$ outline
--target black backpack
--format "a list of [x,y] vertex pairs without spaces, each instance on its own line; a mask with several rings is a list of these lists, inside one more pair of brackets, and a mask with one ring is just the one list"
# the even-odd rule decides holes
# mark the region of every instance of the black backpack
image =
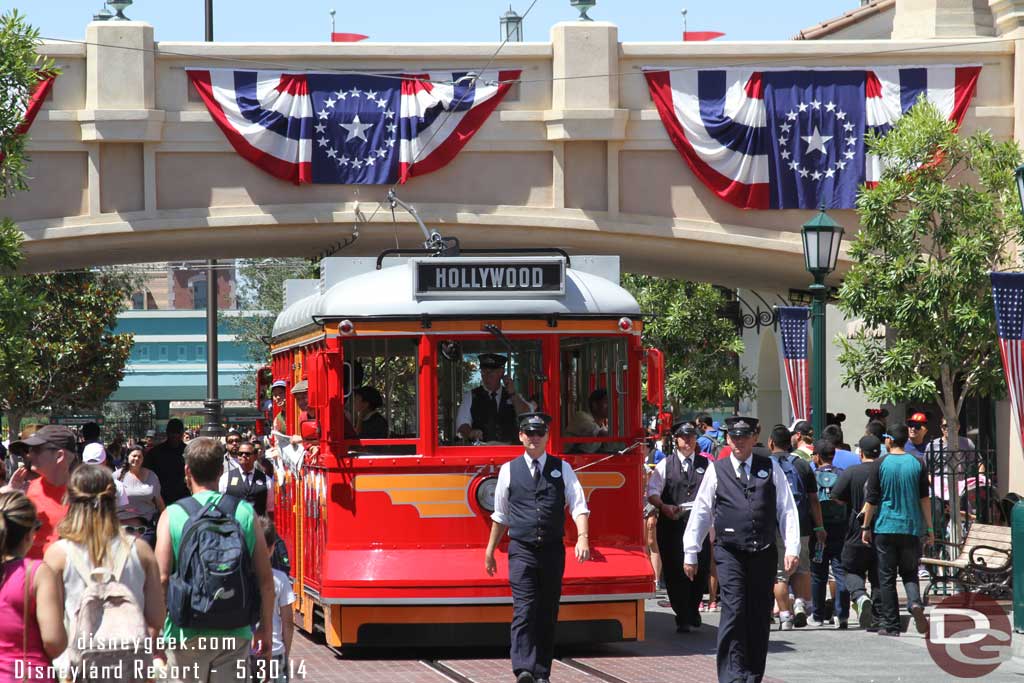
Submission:
[[288,574],[290,573],[290,560],[285,541],[278,535],[272,548],[271,561],[271,565],[272,569],[276,569]]
[[173,623],[179,627],[214,629],[231,629],[256,626],[260,615],[260,594],[251,551],[247,546],[243,531],[234,515],[240,500],[224,494],[217,502],[202,506],[191,496],[175,502],[190,515],[183,528],[175,570],[169,580],[167,595],[168,609]]

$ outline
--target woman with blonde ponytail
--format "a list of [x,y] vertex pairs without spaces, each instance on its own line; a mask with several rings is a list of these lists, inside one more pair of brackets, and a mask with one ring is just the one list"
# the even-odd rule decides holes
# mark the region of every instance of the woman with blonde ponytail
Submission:
[[59,578],[49,567],[37,560],[24,559],[39,527],[39,521],[34,504],[21,492],[0,493],[0,552],[2,559],[0,570],[0,683],[29,680],[52,681],[51,661],[65,649],[67,641],[63,618]]
[[89,572],[102,566],[112,570],[115,557],[124,558],[123,551],[127,543],[128,555],[118,581],[128,588],[142,611],[152,636],[162,626],[166,611],[158,566],[152,549],[123,532],[117,516],[116,506],[117,494],[113,477],[109,469],[101,465],[83,464],[73,472],[67,490],[68,513],[56,529],[61,539],[47,549],[44,561],[63,581],[65,598],[64,607],[69,623],[73,623],[88,581],[76,565]]

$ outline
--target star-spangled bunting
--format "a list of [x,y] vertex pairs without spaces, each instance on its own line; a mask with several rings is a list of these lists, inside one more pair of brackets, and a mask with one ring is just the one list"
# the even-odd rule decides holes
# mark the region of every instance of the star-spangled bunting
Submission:
[[517,70],[479,74],[479,78],[467,73],[396,74],[392,75],[269,72],[222,69],[189,69],[188,75],[214,120],[239,154],[272,175],[295,183],[390,184],[437,170],[450,162],[484,124],[521,72]]
[[822,203],[828,208],[854,208],[859,187],[876,183],[881,178],[881,160],[867,153],[864,139],[870,131],[884,135],[921,96],[936,105],[941,114],[960,125],[973,97],[981,66],[930,66],[844,69],[806,69],[760,70],[749,68],[703,70],[689,69],[645,69],[649,90],[670,139],[698,179],[721,198],[741,208],[760,209],[817,208]]
[[991,278],[999,344],[1009,395],[1018,431],[1024,445],[1024,363],[1024,284],[1024,273],[992,272]]
[[781,306],[777,308],[777,313],[782,343],[782,350],[788,391],[794,420],[811,418],[808,352],[808,307]]

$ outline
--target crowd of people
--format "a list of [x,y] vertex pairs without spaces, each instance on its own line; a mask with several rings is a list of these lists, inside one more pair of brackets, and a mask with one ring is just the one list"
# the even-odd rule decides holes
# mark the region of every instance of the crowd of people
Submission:
[[[976,492],[961,491],[960,521],[949,519],[949,495],[945,494],[950,460],[977,457],[973,442],[964,437],[950,450],[944,420],[942,437],[927,440],[927,414],[915,412],[904,422],[884,424],[884,411],[869,410],[865,432],[851,449],[836,419],[816,439],[809,421],[774,426],[764,437],[757,418],[732,417],[722,427],[705,414],[676,425],[664,441],[649,439],[646,519],[651,560],[659,585],[668,594],[661,606],[672,608],[679,634],[701,627],[701,611],[722,609],[718,630],[719,681],[759,680],[763,677],[770,629],[775,623],[782,631],[811,626],[846,630],[853,620],[860,628],[890,637],[901,635],[897,581],[901,579],[915,629],[922,634],[929,629],[919,582],[929,575],[919,567],[923,550],[936,542],[935,524],[969,523],[979,511]],[[974,482],[985,480],[984,463],[977,463]]]
[[223,439],[189,435],[180,420],[171,419],[161,441],[102,445],[97,431],[88,426],[79,435],[64,425],[31,426],[7,446],[4,487],[0,491],[0,551],[3,555],[0,594],[0,682],[31,680],[143,681],[157,679],[185,681],[289,680],[293,592],[287,554],[272,522],[275,466],[282,454],[276,449],[265,455],[258,440],[233,430]]

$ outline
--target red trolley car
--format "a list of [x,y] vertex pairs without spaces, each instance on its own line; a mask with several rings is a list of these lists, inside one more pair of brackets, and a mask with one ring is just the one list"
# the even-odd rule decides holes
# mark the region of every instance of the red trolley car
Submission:
[[[554,417],[549,450],[575,467],[591,506],[590,539],[594,559],[582,564],[567,560],[558,634],[560,641],[606,641],[644,638],[644,600],[653,593],[653,574],[644,550],[642,522],[642,366],[646,363],[652,390],[647,400],[660,405],[661,353],[642,349],[640,311],[634,298],[618,285],[618,257],[570,256],[558,250],[463,250],[453,257],[450,242],[446,256],[429,249],[378,257],[324,259],[319,283],[290,282],[290,287],[310,292],[284,309],[273,327],[271,371],[260,379],[286,379],[289,390],[302,379],[308,381],[308,413],[303,416],[290,392],[284,406],[288,434],[302,434],[317,451],[286,471],[278,491],[276,524],[289,549],[297,597],[296,621],[304,631],[323,630],[330,646],[507,642],[512,603],[503,543],[498,553],[499,574],[490,578],[483,569],[497,469],[524,449],[511,443],[467,443],[457,435],[456,417],[468,391],[480,383],[478,355],[493,352],[507,357],[507,372],[520,394]],[[598,387],[608,392],[607,435],[572,433]],[[360,416],[374,412],[378,438],[359,438]],[[568,523],[565,543],[570,559],[576,539],[574,526]],[[376,389],[381,405],[365,401],[367,386]]]

